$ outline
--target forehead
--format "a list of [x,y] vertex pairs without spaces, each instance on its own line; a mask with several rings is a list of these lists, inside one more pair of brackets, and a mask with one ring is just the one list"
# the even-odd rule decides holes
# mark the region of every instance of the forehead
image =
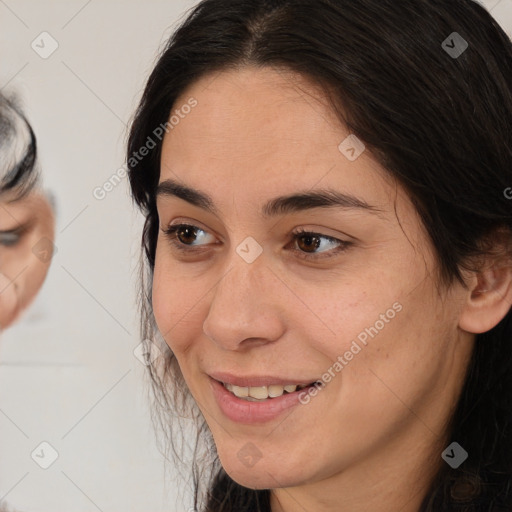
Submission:
[[180,121],[165,137],[162,150],[160,181],[174,177],[196,188],[204,189],[206,184],[211,196],[220,198],[229,190],[250,198],[265,198],[274,190],[284,193],[291,193],[298,189],[311,189],[317,186],[339,187],[345,192],[361,195],[363,190],[369,203],[382,205],[389,199],[382,186],[390,187],[390,177],[366,151],[355,161],[350,161],[339,149],[340,144],[351,134],[338,118],[321,89],[304,78],[292,73],[266,68],[246,68],[207,76],[193,84],[174,104],[172,115],[193,98],[197,103]]

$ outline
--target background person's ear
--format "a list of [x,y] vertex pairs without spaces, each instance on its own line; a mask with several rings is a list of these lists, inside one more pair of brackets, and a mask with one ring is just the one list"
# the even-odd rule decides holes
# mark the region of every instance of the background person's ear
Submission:
[[54,250],[55,220],[53,209],[48,200],[44,195],[38,192],[34,192],[21,199],[14,201],[0,201],[0,329],[5,329],[15,321],[22,311],[28,307],[39,291],[46,277]]
[[497,325],[512,308],[512,263],[509,259],[508,264],[496,263],[475,274],[470,280],[467,299],[459,319],[459,327],[467,332],[478,334],[489,331]]

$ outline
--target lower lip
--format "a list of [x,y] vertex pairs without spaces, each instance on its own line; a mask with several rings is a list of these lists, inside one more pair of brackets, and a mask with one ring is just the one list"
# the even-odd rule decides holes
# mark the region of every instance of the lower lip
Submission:
[[222,383],[210,378],[210,383],[212,387],[214,395],[220,408],[224,415],[234,422],[250,424],[267,422],[277,418],[285,411],[294,407],[300,404],[299,398],[299,394],[303,392],[307,392],[307,388],[284,394],[279,397],[268,399],[266,401],[258,402],[248,401],[237,397],[226,389]]

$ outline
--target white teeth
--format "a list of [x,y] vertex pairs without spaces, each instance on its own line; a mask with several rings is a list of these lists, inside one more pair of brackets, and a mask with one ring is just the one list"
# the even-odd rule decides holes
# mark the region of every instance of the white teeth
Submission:
[[298,389],[302,389],[308,385],[284,385],[286,386],[278,385],[263,386],[249,387],[241,387],[230,384],[224,384],[225,387],[232,393],[239,398],[243,398],[252,401],[278,397],[283,395],[285,391],[288,393],[292,393]]
[[259,387],[250,387],[249,390],[249,396],[260,400],[268,398],[268,390],[266,386],[263,386]]
[[281,396],[284,392],[284,387],[279,385],[270,385],[268,388],[268,396],[271,397],[277,397]]
[[247,387],[243,387],[235,386],[231,384],[224,384],[225,387],[236,396],[240,398],[244,398],[248,396],[249,394],[249,388]]
[[233,386],[235,395],[240,398],[248,397],[249,395],[249,388],[247,387],[243,387]]

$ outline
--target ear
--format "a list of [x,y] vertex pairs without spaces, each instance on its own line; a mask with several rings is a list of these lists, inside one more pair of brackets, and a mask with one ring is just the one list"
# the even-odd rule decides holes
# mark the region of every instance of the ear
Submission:
[[27,308],[36,296],[46,277],[54,250],[54,217],[53,210],[47,198],[39,193],[34,192],[23,198],[10,202],[0,202],[0,329],[4,329],[13,323],[23,310]]
[[470,281],[466,303],[464,305],[459,321],[459,327],[468,332],[477,334],[489,331],[501,321],[512,308],[512,262],[504,266],[495,265],[491,267],[474,274]]

